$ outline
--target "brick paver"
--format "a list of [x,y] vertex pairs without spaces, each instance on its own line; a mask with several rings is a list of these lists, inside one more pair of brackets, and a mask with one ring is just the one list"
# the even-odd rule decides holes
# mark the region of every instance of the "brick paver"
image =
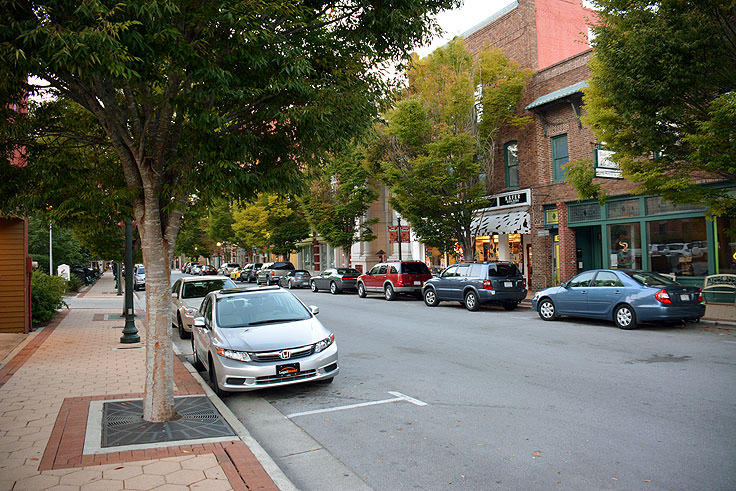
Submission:
[[[79,308],[64,311],[0,370],[0,489],[140,489],[277,489],[245,444],[240,440],[211,444],[185,445],[93,455],[82,455],[90,400],[141,397],[144,384],[145,349],[119,349],[120,330],[112,327],[121,324],[119,320],[99,321],[99,310]],[[179,360],[175,358],[175,391],[177,395],[203,393],[202,389]],[[111,281],[103,278],[86,293],[104,295],[111,291]],[[143,342],[145,337],[142,320],[136,320]]]

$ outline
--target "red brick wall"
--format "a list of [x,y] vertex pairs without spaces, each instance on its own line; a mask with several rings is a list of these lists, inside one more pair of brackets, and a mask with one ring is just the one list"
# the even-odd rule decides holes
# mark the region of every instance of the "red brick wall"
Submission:
[[581,0],[535,0],[536,32],[537,40],[538,68],[542,69],[569,57],[589,49],[588,38],[588,26],[590,21],[594,21],[595,12],[583,7]]

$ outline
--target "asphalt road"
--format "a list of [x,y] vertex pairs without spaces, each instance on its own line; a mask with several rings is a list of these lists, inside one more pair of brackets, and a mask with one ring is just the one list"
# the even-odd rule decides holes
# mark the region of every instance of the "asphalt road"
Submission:
[[[699,325],[683,327],[648,327],[625,332],[608,323],[571,320],[544,322],[527,309],[510,312],[488,307],[472,314],[454,302],[430,308],[414,298],[388,302],[377,296],[361,299],[354,294],[334,295],[301,290],[295,292],[307,304],[320,306],[319,320],[335,333],[339,348],[341,372],[331,385],[304,384],[288,388],[230,395],[225,403],[234,406],[265,400],[301,428],[374,489],[424,488],[587,489],[736,489],[736,331]],[[347,409],[302,415],[296,414],[356,405]],[[249,428],[259,440],[258,428]],[[402,400],[392,392],[409,396]]]

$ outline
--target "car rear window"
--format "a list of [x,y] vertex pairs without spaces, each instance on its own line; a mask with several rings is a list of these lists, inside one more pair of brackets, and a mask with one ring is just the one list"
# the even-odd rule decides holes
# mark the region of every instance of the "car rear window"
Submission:
[[497,263],[489,266],[489,276],[509,277],[513,277],[518,276],[521,274],[517,266],[513,263]]
[[431,274],[428,267],[423,263],[415,262],[417,263],[402,263],[401,268],[401,272],[404,274]]
[[678,283],[656,273],[640,271],[627,271],[626,274],[642,285],[652,287],[672,285],[676,285]]
[[350,268],[337,268],[337,271],[339,274],[351,276],[357,276],[361,274],[358,270]]

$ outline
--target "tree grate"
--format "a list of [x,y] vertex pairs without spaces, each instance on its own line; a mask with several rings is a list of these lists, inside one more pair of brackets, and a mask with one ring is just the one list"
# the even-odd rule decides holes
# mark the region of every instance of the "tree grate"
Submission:
[[153,423],[142,420],[142,400],[106,402],[103,404],[101,448],[132,445],[172,442],[183,440],[193,440],[206,438],[236,436],[234,432],[205,395],[192,397],[175,397],[175,409],[180,418],[176,420],[162,423]]

